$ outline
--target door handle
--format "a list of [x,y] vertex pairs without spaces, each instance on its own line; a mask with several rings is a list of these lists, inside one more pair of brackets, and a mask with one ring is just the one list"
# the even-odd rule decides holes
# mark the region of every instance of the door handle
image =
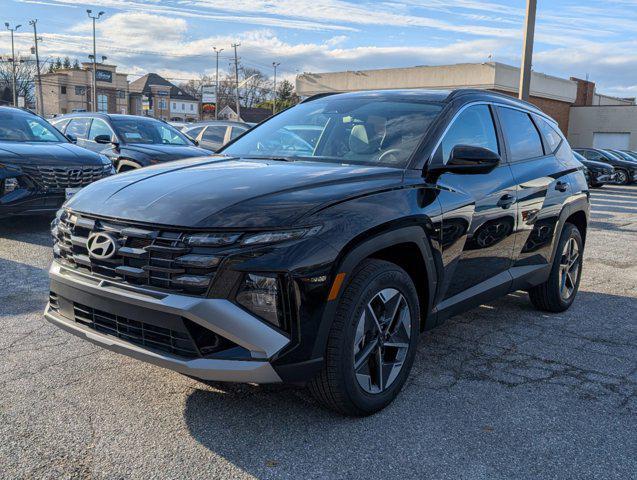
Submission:
[[515,200],[515,196],[508,194],[506,194],[501,197],[497,203],[498,206],[504,209],[508,209],[513,204]]
[[555,186],[555,190],[562,192],[566,192],[568,188],[568,184],[564,182],[558,181]]

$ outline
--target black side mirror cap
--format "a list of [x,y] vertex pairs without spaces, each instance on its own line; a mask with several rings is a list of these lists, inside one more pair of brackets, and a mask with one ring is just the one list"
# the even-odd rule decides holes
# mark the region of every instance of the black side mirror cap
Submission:
[[105,135],[97,135],[94,139],[95,142],[101,144],[108,144],[113,143],[112,140],[111,136],[109,135],[103,134]]
[[65,135],[69,141],[73,143],[77,143],[77,137],[73,136],[75,135],[69,134],[68,133]]
[[465,145],[456,145],[452,151],[449,160],[446,164],[430,167],[429,172],[438,175],[444,173],[469,174],[487,174],[496,168],[499,164],[501,160],[500,156],[496,153],[489,149],[481,147]]

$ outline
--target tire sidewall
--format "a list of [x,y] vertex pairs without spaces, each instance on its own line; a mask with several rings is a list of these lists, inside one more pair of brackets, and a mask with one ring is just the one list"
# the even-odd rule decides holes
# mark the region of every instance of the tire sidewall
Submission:
[[[420,315],[417,292],[408,274],[397,266],[388,268],[379,272],[368,280],[358,294],[358,299],[347,314],[346,333],[342,336],[340,367],[344,382],[343,386],[350,400],[361,410],[370,413],[380,410],[390,403],[396,396],[405,382],[413,364],[417,349]],[[394,288],[402,294],[408,303],[411,316],[411,324],[410,345],[401,371],[389,388],[379,394],[371,394],[363,390],[358,383],[353,369],[354,339],[357,324],[364,309],[369,301],[384,288]]]

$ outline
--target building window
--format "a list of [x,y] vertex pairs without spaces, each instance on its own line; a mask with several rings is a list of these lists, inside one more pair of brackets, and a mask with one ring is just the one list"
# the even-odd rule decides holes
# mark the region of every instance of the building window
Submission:
[[172,107],[174,109],[178,108],[176,106],[176,102],[173,102]]
[[185,103],[182,102],[181,107],[182,111],[186,110],[185,109]]
[[159,102],[159,108],[162,110],[166,109],[166,100],[163,98],[161,98]]
[[98,112],[107,113],[108,111],[108,96],[104,94],[99,94],[97,97],[97,110]]
[[75,95],[79,95],[82,96],[86,94],[86,87],[80,86],[75,86]]
[[194,104],[190,104],[190,110],[193,111],[194,109]]
[[125,99],[126,97],[126,92],[122,90],[117,90],[117,98],[120,99]]
[[66,95],[67,93],[67,87],[65,86],[61,86],[61,93],[62,95]]

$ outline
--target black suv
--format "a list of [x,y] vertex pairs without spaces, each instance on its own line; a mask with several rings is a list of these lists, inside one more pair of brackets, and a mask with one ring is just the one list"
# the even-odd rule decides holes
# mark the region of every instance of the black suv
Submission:
[[[205,380],[307,384],[321,402],[348,415],[366,415],[383,408],[399,393],[413,364],[419,335],[451,316],[516,290],[528,290],[532,303],[542,310],[558,313],[570,307],[578,290],[589,211],[589,194],[582,168],[553,120],[531,105],[500,94],[471,90],[444,92],[398,90],[337,94],[311,98],[261,124],[227,145],[217,157],[160,165],[125,174],[85,189],[69,201],[53,228],[55,243],[47,318],[56,325],[106,348]],[[290,131],[302,124],[323,129],[315,146]]]
[[198,147],[192,140],[175,128],[165,122],[148,117],[129,115],[94,113],[75,113],[54,118],[51,123],[78,145],[93,151],[101,153],[110,158],[117,171],[121,172],[173,160],[210,155],[209,151]]
[[66,198],[84,186],[114,173],[111,163],[105,156],[88,151],[73,144],[45,120],[29,111],[8,107],[0,107],[0,218],[16,215],[39,214],[52,214],[58,210]]
[[637,181],[637,162],[628,160],[606,150],[589,148],[579,148],[574,150],[575,151],[587,159],[608,164],[614,166],[615,178],[617,183],[626,185]]

